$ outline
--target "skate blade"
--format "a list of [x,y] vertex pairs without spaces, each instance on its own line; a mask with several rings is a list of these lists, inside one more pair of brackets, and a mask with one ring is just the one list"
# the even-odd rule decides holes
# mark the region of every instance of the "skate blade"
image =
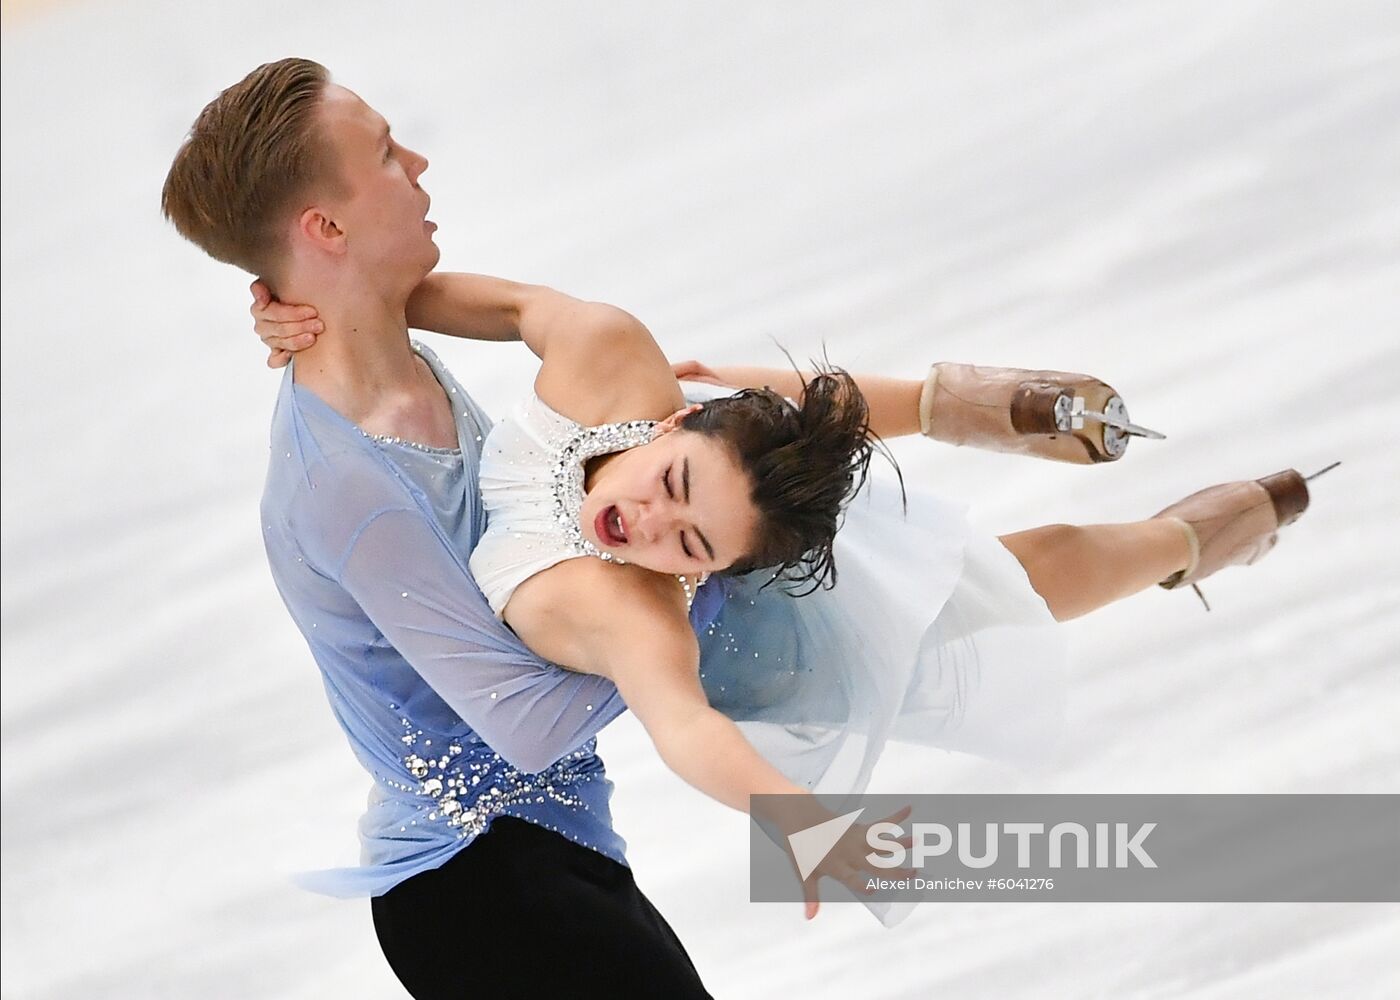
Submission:
[[1166,435],[1141,426],[1116,416],[1095,411],[1083,410],[1081,415],[1086,418],[1094,419],[1127,435],[1165,441]]

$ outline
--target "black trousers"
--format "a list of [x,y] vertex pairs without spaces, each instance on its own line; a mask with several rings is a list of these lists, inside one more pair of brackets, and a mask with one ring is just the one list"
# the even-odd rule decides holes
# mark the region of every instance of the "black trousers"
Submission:
[[478,998],[668,998],[711,998],[678,937],[636,885],[629,868],[544,827],[508,816],[497,816],[488,830],[441,867],[413,876],[371,901],[376,934],[392,969],[415,1000]]

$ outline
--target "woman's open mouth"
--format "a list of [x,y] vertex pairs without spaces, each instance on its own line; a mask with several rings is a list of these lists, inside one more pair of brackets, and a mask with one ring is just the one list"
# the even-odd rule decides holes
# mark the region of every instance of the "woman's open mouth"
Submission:
[[628,544],[627,532],[620,513],[616,505],[610,505],[600,512],[595,519],[594,528],[598,537],[607,544],[615,546]]

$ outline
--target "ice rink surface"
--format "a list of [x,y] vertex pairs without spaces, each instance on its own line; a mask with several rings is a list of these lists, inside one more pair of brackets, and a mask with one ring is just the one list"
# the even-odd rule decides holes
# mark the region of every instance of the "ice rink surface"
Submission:
[[[430,4],[54,2],[9,10],[3,42],[3,987],[7,998],[401,997],[374,939],[367,906],[300,893],[289,873],[355,861],[355,823],[368,787],[329,714],[313,663],[272,588],[256,519],[277,375],[267,371],[247,315],[246,278],[182,243],[158,215],[159,184],[199,107],[258,63],[292,54],[314,57],[389,117],[400,140],[425,153],[444,266],[537,282],[625,307],[648,323],[673,358],[782,365],[774,337],[801,358],[821,350],[848,369],[917,376],[934,359],[1093,372],[1118,387],[1136,419],[1169,435],[1106,467],[1069,467],[912,441],[896,446],[906,477],[973,502],[977,523],[1001,533],[1046,522],[1132,520],[1211,483],[1342,461],[1265,562],[1208,580],[1209,615],[1189,592],[1151,591],[1074,623],[1073,740],[1059,775],[1039,782],[951,753],[934,772],[893,754],[880,765],[873,791],[1396,792],[1400,761],[1400,410],[1400,12],[1382,3]],[[1382,997],[1400,992],[1400,905],[928,904],[892,931],[857,906],[827,905],[810,925],[797,905],[748,904],[746,818],[704,798],[665,769],[630,716],[599,737],[634,871],[718,997]],[[532,359],[522,347],[434,340],[431,344],[493,414],[527,388]],[[422,928],[424,953],[492,963],[449,925]]]

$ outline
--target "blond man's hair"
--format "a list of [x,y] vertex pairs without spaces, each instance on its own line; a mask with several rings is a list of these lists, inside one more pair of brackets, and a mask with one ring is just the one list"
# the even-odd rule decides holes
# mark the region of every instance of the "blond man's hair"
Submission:
[[320,125],[317,112],[330,77],[325,67],[309,59],[289,58],[261,65],[204,107],[177,153],[165,181],[161,198],[162,212],[184,236],[213,257],[270,280],[275,278],[286,253],[287,214],[302,207],[319,185],[341,186],[334,155]]

